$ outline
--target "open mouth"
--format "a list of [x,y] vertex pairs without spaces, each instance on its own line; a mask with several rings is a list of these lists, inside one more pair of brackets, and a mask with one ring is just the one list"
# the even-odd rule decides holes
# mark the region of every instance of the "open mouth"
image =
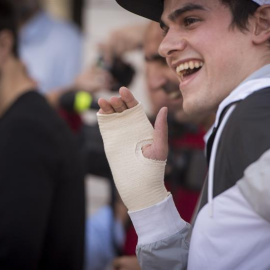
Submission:
[[176,72],[180,78],[181,81],[183,81],[186,77],[191,75],[199,71],[203,65],[203,62],[201,61],[190,61],[183,63],[178,66],[177,65]]

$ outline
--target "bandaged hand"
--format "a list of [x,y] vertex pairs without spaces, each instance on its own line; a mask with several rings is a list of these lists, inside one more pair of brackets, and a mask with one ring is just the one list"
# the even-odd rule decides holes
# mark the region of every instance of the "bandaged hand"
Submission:
[[166,108],[161,109],[155,124],[155,128],[153,128],[143,110],[142,105],[137,102],[128,89],[120,88],[120,97],[114,97],[107,101],[103,99],[98,100],[101,108],[98,114],[98,121],[104,144],[106,154],[113,176],[118,191],[124,203],[130,211],[136,211],[153,205],[163,200],[167,197],[168,193],[164,185],[164,174],[168,150],[167,135],[167,124],[166,120],[167,112]]

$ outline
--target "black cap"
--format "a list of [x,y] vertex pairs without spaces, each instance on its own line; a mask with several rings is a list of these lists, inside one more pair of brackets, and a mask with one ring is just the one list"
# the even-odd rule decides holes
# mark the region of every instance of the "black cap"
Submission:
[[155,21],[159,22],[163,11],[163,0],[116,0],[117,3],[124,8],[129,11],[136,14],[149,19]]

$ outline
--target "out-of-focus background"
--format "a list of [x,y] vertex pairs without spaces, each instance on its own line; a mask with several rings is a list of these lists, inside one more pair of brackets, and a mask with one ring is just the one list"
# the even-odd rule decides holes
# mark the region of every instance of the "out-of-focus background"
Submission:
[[[42,0],[45,7],[54,17],[74,22],[80,28],[84,35],[83,62],[83,67],[94,64],[97,59],[97,45],[101,42],[105,42],[111,32],[125,26],[131,26],[139,24],[146,24],[151,21],[128,12],[122,8],[114,0]],[[149,102],[147,96],[143,90],[144,84],[144,80],[142,77],[144,73],[143,56],[142,50],[136,50],[126,54],[128,55],[124,56],[131,60],[136,69],[136,79],[133,79],[130,87],[134,92],[136,96],[145,106],[146,110],[148,110]]]
[[[82,62],[83,68],[94,65],[97,60],[98,50],[98,43],[106,41],[111,32],[125,26],[131,26],[139,24],[146,24],[150,21],[126,11],[118,5],[115,1],[109,0],[42,0],[45,9],[55,18],[73,22],[80,28],[83,34],[83,51]],[[107,180],[95,175],[89,175],[86,180],[86,187],[88,196],[88,206],[87,208],[88,214],[92,214],[103,205],[107,203],[110,192],[110,188]],[[132,80],[132,84],[129,86],[138,100],[142,102],[147,112],[150,111],[148,97],[145,91],[144,68],[144,56],[142,50],[138,49],[128,53],[125,56],[132,64],[136,70],[135,76]],[[91,124],[95,119],[95,111],[88,111],[83,114],[84,121]]]

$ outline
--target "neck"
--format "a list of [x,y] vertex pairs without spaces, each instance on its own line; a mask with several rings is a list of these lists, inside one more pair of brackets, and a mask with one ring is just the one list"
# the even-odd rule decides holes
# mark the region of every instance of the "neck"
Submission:
[[36,83],[28,76],[26,71],[24,67],[21,62],[14,57],[10,57],[10,58],[6,60],[1,71],[0,86],[0,116],[2,116],[5,111],[11,106],[16,99],[24,93],[36,87]]

